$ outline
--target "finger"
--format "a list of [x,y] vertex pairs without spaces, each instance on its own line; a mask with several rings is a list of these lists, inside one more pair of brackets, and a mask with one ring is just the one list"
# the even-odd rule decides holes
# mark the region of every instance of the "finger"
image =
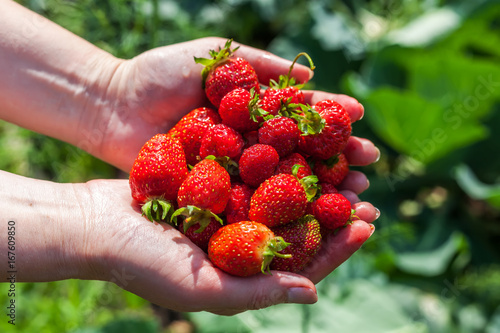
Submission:
[[359,197],[353,191],[349,190],[339,190],[339,193],[346,197],[351,204],[352,205],[360,201]]
[[327,236],[319,252],[313,261],[301,274],[309,278],[312,282],[317,283],[328,275],[339,266],[353,255],[372,234],[376,228],[373,225],[361,220],[357,220],[338,231],[338,234],[331,234]]
[[380,215],[380,211],[370,203],[368,202],[359,202],[353,205],[352,206],[352,207],[355,211],[355,219],[358,220],[362,220],[371,223],[378,219]]
[[365,166],[374,163],[378,161],[380,157],[380,150],[369,140],[362,138],[351,136],[348,141],[346,146],[343,151],[350,165],[361,166]]
[[[248,277],[237,277],[227,276],[227,274],[220,272],[221,278],[224,282],[220,285],[220,289],[215,292],[213,296],[209,298],[214,304],[206,304],[208,311],[221,315],[233,315],[248,310],[252,310],[264,308],[274,305],[284,303],[288,303],[311,304],[317,301],[317,292],[314,284],[308,279],[300,275],[291,273],[284,272],[272,271],[272,275],[259,274]],[[224,295],[224,302],[220,302],[220,295]]]
[[[272,79],[276,81],[279,79],[279,75],[284,75],[288,74],[292,61],[277,56],[269,52],[248,46],[235,43],[234,46],[239,45],[240,47],[235,53],[235,54],[244,58],[250,63],[255,70],[261,83],[265,85],[269,85],[269,81]],[[301,64],[295,63],[292,71],[291,76],[295,78],[298,83],[304,83],[308,81],[312,78],[313,74],[312,70],[308,67]]]
[[346,95],[340,94],[335,94],[321,91],[307,90],[303,91],[306,103],[313,105],[320,101],[325,100],[333,100],[337,102],[343,106],[349,115],[352,123],[363,118],[364,112],[364,107],[354,98]]
[[344,179],[341,184],[339,184],[337,188],[339,191],[344,190],[348,190],[354,192],[355,194],[359,194],[363,192],[368,189],[369,185],[369,181],[364,173],[357,171],[351,170]]

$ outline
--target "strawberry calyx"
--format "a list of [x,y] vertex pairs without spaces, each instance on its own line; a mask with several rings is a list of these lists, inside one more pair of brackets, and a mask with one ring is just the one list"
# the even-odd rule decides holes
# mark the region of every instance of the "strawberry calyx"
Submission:
[[328,167],[330,169],[334,167],[339,161],[339,155],[341,154],[337,154],[325,160],[322,160],[321,163],[322,163]]
[[360,219],[356,214],[356,213],[355,209],[351,209],[351,214],[347,224],[352,224],[356,218],[358,220]]
[[297,179],[304,189],[308,202],[312,202],[315,197],[316,197],[319,187],[317,183],[318,183],[318,177],[315,175],[311,175],[303,177],[300,180],[297,175],[299,168],[304,167],[304,166],[299,164],[295,164],[292,168],[292,175]]
[[291,73],[296,62],[302,56],[306,57],[309,63],[311,70],[315,70],[315,66],[310,56],[304,52],[300,52],[295,58],[289,68],[287,75],[280,75],[278,83],[271,78],[269,86],[272,89],[283,89],[289,87],[294,87],[301,90],[304,86],[304,84],[296,84],[295,78],[291,77]]
[[312,135],[321,133],[325,126],[326,120],[315,110],[310,105],[300,104],[299,107],[302,112],[301,114],[296,113],[292,115],[292,118],[296,120],[299,129],[303,135]]
[[265,118],[268,114],[267,110],[262,109],[260,103],[260,97],[259,93],[256,92],[254,87],[252,87],[249,92],[251,97],[249,102],[248,104],[248,108],[251,120],[255,122],[259,122],[261,118]]
[[183,228],[185,233],[192,225],[199,224],[199,228],[194,233],[201,233],[209,224],[212,218],[213,218],[223,225],[223,220],[219,216],[213,213],[209,210],[204,209],[191,205],[187,205],[189,206],[179,208],[172,214],[171,218],[171,222],[177,226],[178,224],[177,220],[178,216],[184,216]]
[[170,213],[173,207],[173,205],[168,201],[161,197],[156,198],[152,198],[142,205],[141,209],[142,215],[152,222],[162,222],[167,220],[167,217]]
[[202,81],[204,86],[207,77],[210,71],[231,56],[239,47],[237,47],[231,50],[232,39],[229,39],[223,48],[219,48],[219,51],[212,50],[208,51],[211,58],[202,58],[194,57],[195,63],[203,65],[204,67],[201,73],[203,79]]
[[239,175],[239,167],[238,163],[234,160],[227,156],[221,156],[217,157],[213,155],[208,155],[210,156],[205,157],[205,159],[210,159],[215,161],[225,169],[231,176],[235,176]]
[[270,274],[270,265],[274,257],[287,258],[291,258],[293,255],[289,254],[278,253],[283,250],[291,244],[287,242],[280,236],[272,238],[265,248],[263,252],[263,260],[261,268],[261,272],[265,274]]

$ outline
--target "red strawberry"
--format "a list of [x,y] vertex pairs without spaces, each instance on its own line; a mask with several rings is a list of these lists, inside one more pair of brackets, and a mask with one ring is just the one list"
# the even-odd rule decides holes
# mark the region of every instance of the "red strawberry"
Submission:
[[349,201],[340,193],[336,193],[332,194],[322,194],[317,200],[312,203],[312,212],[323,227],[333,230],[344,226],[351,221],[354,212]]
[[256,144],[258,144],[258,131],[251,131],[249,132],[245,132],[243,135],[245,142],[244,149],[246,149]]
[[276,166],[275,174],[283,173],[288,174],[293,174],[292,171],[294,165],[298,165],[303,166],[297,170],[297,177],[299,180],[307,176],[311,176],[313,174],[311,169],[305,158],[301,154],[297,153],[293,153],[281,159],[280,160],[277,167]]
[[280,271],[299,272],[303,270],[312,260],[321,247],[321,243],[322,237],[320,231],[320,223],[311,215],[306,215],[298,220],[272,229],[276,236],[281,236],[287,242],[291,244],[280,253],[291,254],[291,258],[283,258],[275,257],[271,263],[271,269]]
[[209,224],[205,228],[201,228],[201,226],[197,224],[194,224],[187,228],[187,223],[183,223],[178,225],[178,230],[180,231],[196,245],[204,251],[207,252],[208,248],[209,241],[212,235],[218,230],[222,227],[219,221],[214,218],[211,218]]
[[228,224],[242,221],[249,220],[248,216],[248,212],[250,207],[250,203],[251,197],[255,190],[247,185],[243,183],[233,183],[231,188],[229,200],[226,206],[225,211],[226,219]]
[[195,165],[179,188],[177,200],[179,207],[172,216],[173,219],[180,215],[186,216],[186,222],[188,227],[198,222],[202,228],[206,227],[212,218],[216,218],[219,222],[223,221],[216,215],[223,212],[228,201],[231,187],[229,174],[221,165],[214,160],[210,159],[204,159]]
[[321,194],[327,194],[338,193],[338,191],[335,186],[329,183],[318,182],[318,186],[320,189]]
[[178,139],[181,143],[184,149],[187,163],[191,165],[194,165],[199,162],[200,158],[199,157],[201,142],[202,139],[208,129],[221,122],[220,118],[216,111],[212,109],[204,107],[200,107],[193,110],[183,117],[167,134]]
[[288,257],[290,256],[278,253],[289,245],[280,237],[276,237],[272,231],[264,225],[253,221],[242,221],[227,225],[218,230],[212,237],[209,243],[208,254],[209,258],[215,266],[230,274],[238,276],[248,276],[256,274],[260,272],[265,273],[269,272],[269,266],[275,256]]
[[314,69],[314,65],[311,58],[305,53],[299,53],[291,64],[287,75],[281,75],[278,82],[271,80],[269,87],[264,93],[262,100],[262,108],[270,114],[275,116],[287,112],[293,111],[297,108],[297,104],[303,104],[305,99],[302,90],[303,84],[296,85],[295,79],[291,75],[292,70],[296,62],[301,56],[305,56],[309,61],[311,69]]
[[250,205],[249,218],[254,221],[262,223],[270,227],[286,224],[301,217],[305,214],[309,198],[314,197],[316,191],[311,191],[314,187],[315,176],[305,177],[299,181],[295,175],[285,174],[278,174],[268,179],[260,185],[252,196]]
[[133,198],[143,205],[142,208],[143,214],[147,216],[151,221],[157,221],[164,220],[172,205],[167,201],[175,201],[177,196],[178,190],[188,173],[184,152],[179,141],[164,134],[157,134],[148,141],[141,149],[134,163],[130,173],[129,182]]
[[338,186],[344,179],[347,175],[349,171],[349,165],[345,155],[342,153],[325,160],[320,160],[316,159],[314,162],[313,173],[317,176],[319,181],[332,184],[334,186]]
[[259,106],[259,94],[254,90],[248,91],[242,88],[236,88],[224,96],[222,99],[218,110],[223,123],[233,128],[241,133],[244,133],[250,131],[257,130],[262,119],[265,113]]
[[262,109],[269,113],[271,115],[277,116],[284,110],[291,108],[297,108],[293,105],[304,103],[304,96],[301,90],[295,87],[288,87],[284,88],[270,88],[265,91],[262,100]]
[[207,130],[201,142],[200,151],[200,157],[203,159],[210,155],[217,157],[228,157],[234,160],[238,160],[243,150],[244,142],[242,135],[235,130],[228,126],[223,124],[218,124]]
[[250,186],[257,187],[265,180],[272,176],[279,161],[279,156],[275,149],[269,145],[257,144],[244,150],[244,151],[239,161],[240,176],[243,181]]
[[240,57],[233,57],[233,52],[238,48],[230,50],[232,40],[228,40],[223,48],[219,52],[212,50],[209,53],[212,58],[195,58],[195,62],[205,66],[202,72],[202,76],[205,92],[210,102],[218,108],[223,97],[234,89],[239,87],[249,91],[253,88],[257,93],[260,89],[260,87],[257,75],[254,69],[247,60]]
[[299,149],[303,152],[320,159],[327,159],[342,152],[347,143],[347,141],[351,134],[351,122],[348,114],[342,106],[336,102],[331,100],[326,100],[317,103],[314,108],[319,114],[324,122],[324,127],[319,133],[301,136],[301,140],[299,142]]
[[277,117],[266,120],[258,130],[258,137],[259,143],[269,145],[276,149],[280,157],[284,157],[292,153],[297,147],[300,135],[301,134],[294,120],[286,117]]

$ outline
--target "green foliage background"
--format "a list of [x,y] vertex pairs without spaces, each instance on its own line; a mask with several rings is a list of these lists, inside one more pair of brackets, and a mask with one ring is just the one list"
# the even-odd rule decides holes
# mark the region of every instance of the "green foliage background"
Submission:
[[[315,306],[283,305],[230,317],[221,317],[205,313],[181,314],[199,332],[500,332],[500,163],[498,144],[500,140],[500,1],[388,0],[329,1],[325,0],[221,0],[217,1],[123,0],[33,0],[20,2],[118,57],[130,58],[150,48],[206,36],[217,35],[268,50],[289,59],[303,50],[311,55],[317,68],[311,88],[352,95],[365,105],[366,118],[354,125],[354,135],[372,139],[382,151],[380,162],[360,169],[368,175],[372,187],[360,197],[380,208],[382,215],[375,223],[377,231],[358,253],[318,285],[320,300]],[[15,327],[8,325],[6,317],[0,322],[0,331],[41,332],[181,332],[161,319],[149,303],[136,296],[104,282],[71,280],[51,283],[17,285],[18,312]],[[0,168],[17,174],[63,182],[78,182],[96,178],[124,177],[113,168],[72,146],[2,122],[0,126]],[[8,304],[7,294],[1,292],[0,304]]]

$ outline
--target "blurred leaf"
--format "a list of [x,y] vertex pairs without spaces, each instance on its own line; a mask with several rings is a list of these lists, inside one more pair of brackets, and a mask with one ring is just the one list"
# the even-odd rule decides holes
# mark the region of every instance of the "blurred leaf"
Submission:
[[424,164],[443,156],[455,149],[472,143],[487,136],[485,130],[481,125],[470,121],[461,123],[460,131],[455,130],[452,124],[444,119],[441,106],[435,102],[429,101],[411,91],[398,91],[392,88],[381,88],[372,92],[365,100],[365,104],[370,108],[371,112],[367,112],[367,116],[375,132],[396,150],[413,158]]
[[409,273],[425,276],[435,276],[444,273],[450,264],[453,258],[460,250],[466,241],[463,235],[456,232],[450,235],[448,240],[439,247],[434,250],[430,251],[411,252],[405,253],[399,253],[396,258],[396,265],[402,270]]
[[404,27],[400,29],[390,32],[387,37],[388,42],[405,46],[425,46],[430,44],[439,38],[460,26],[461,20],[461,15],[456,9],[449,7],[443,7],[427,13],[417,18]]
[[500,331],[500,306],[498,306],[494,314],[493,315],[491,320],[485,331],[487,333],[499,333]]
[[463,164],[458,166],[455,170],[454,175],[456,180],[459,185],[471,198],[479,200],[486,200],[493,205],[500,208],[500,184],[495,184],[491,185],[485,184],[478,180],[476,176],[470,168],[467,165]]

